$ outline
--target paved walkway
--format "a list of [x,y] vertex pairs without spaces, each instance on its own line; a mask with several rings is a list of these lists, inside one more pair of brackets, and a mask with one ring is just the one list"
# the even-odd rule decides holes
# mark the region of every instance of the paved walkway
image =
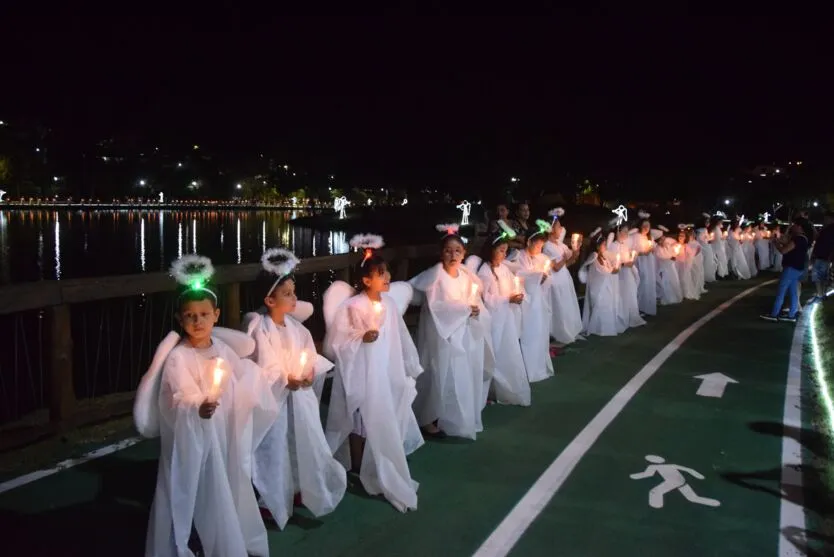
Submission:
[[[380,499],[368,497],[354,481],[338,510],[318,520],[301,510],[284,531],[273,530],[270,536],[272,555],[340,556],[614,556],[775,556],[807,537],[819,548],[826,542],[790,524],[804,515],[794,501],[808,508],[810,526],[827,513],[812,500],[800,501],[797,487],[781,492],[783,445],[818,453],[805,420],[788,429],[788,442],[781,436],[794,325],[761,322],[756,317],[767,306],[775,287],[768,284],[725,306],[726,302],[762,281],[716,284],[702,300],[662,309],[645,327],[614,338],[593,338],[572,346],[556,360],[556,377],[534,386],[532,408],[490,406],[484,413],[485,431],[475,443],[451,440],[429,443],[409,459],[413,475],[420,483],[420,510],[402,515]],[[147,514],[155,480],[157,444],[145,442],[0,494],[0,524],[4,532],[4,548],[20,548],[9,555],[142,555]],[[818,394],[825,386],[806,369],[803,388]],[[817,428],[828,427],[823,411],[805,415],[819,417]],[[822,327],[815,331],[820,345],[830,340]],[[802,483],[804,475],[795,473],[790,483]],[[811,403],[822,409],[819,395]]]

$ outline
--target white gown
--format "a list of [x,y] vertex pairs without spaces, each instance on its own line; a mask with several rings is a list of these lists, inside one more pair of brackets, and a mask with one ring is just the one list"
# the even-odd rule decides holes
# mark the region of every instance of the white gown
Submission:
[[712,231],[713,237],[712,247],[716,257],[717,268],[716,275],[721,278],[728,276],[729,272],[729,260],[726,242],[722,231],[719,226],[715,226]]
[[680,252],[676,257],[675,263],[680,281],[683,298],[693,300],[698,300],[702,291],[703,273],[699,261],[700,251],[700,247],[697,242],[692,242],[681,246]]
[[758,228],[755,233],[755,242],[756,254],[758,262],[758,270],[764,270],[770,268],[772,264],[770,250],[770,241],[765,235],[764,231]]
[[728,258],[730,271],[739,279],[744,280],[751,278],[747,259],[744,253],[742,245],[739,238],[739,234],[735,231],[731,231],[728,236],[727,243]]
[[[564,266],[556,272],[552,272],[549,281],[550,286],[551,314],[550,335],[560,343],[567,344],[574,342],[582,330],[582,318],[573,278],[567,266]],[[552,260],[557,262],[568,259],[572,256],[572,250],[561,241],[557,243],[548,240],[543,247],[543,253]]]
[[754,244],[754,240],[745,234],[742,241],[742,251],[745,257],[751,278],[757,276],[758,272],[756,261],[756,249]]
[[[417,344],[421,364],[425,371],[417,379],[417,397],[414,403],[414,410],[419,423],[424,426],[436,421],[441,429],[450,435],[472,439],[483,429],[481,411],[485,406],[494,366],[494,361],[491,343],[491,326],[489,313],[478,294],[476,300],[471,299],[471,286],[476,285],[482,291],[480,280],[462,264],[459,268],[459,277],[451,277],[439,263],[414,277],[410,282],[414,289],[412,304],[422,306],[417,335]],[[479,305],[480,315],[472,318],[470,305]]]
[[[664,238],[658,244],[654,250],[658,262],[656,279],[659,301],[661,305],[672,305],[682,302],[683,298],[683,294],[680,277],[675,262],[671,259],[676,256],[675,247],[679,245],[676,241],[670,238]],[[683,253],[682,246],[679,253]]]
[[[381,312],[375,312],[372,302],[364,293],[353,295],[353,289],[344,282],[335,282],[325,294],[325,310],[327,325],[326,352],[335,359],[337,372],[334,378],[326,429],[327,438],[331,448],[346,466],[350,466],[349,435],[356,432],[366,439],[359,476],[365,490],[371,495],[382,495],[400,512],[417,509],[417,492],[419,484],[412,479],[406,457],[424,444],[423,438],[412,405],[417,395],[415,379],[423,373],[418,354],[402,316],[412,296],[412,288],[406,283],[392,283],[390,293],[381,293]],[[372,343],[362,342],[363,335],[370,330],[377,330],[380,336]]]
[[[254,452],[253,469],[253,483],[279,527],[283,529],[293,512],[294,494],[300,493],[303,505],[316,517],[331,513],[343,498],[346,488],[346,474],[344,469],[333,457],[321,424],[318,398],[312,388],[302,388],[295,391],[272,388],[279,411],[278,418]],[[314,377],[323,376],[334,364],[317,354],[311,334],[302,323],[291,316],[285,316],[285,327],[278,326],[266,315],[253,313],[245,315],[244,324],[247,332],[256,342],[255,359],[268,381],[280,380],[285,385],[289,377],[307,375],[312,371]],[[306,363],[302,369],[302,351]]]
[[[134,407],[134,417],[138,431],[145,437],[159,436],[161,445],[156,489],[150,515],[145,554],[149,557],[194,557],[188,546],[193,524],[196,528],[206,557],[223,557],[248,554],[266,557],[269,553],[266,531],[251,484],[251,454],[277,417],[277,408],[270,389],[281,389],[282,384],[270,385],[264,380],[257,365],[238,356],[250,354],[255,345],[240,332],[225,330],[223,337],[234,339],[235,333],[247,340],[237,344],[238,353],[219,338],[220,328],[215,328],[212,347],[199,351],[179,341],[179,336],[173,332],[160,344],[151,366],[140,383]],[[211,419],[201,419],[197,411],[211,391],[216,360],[210,358],[220,358],[226,371],[217,399],[220,403]]]
[[618,317],[619,305],[619,280],[617,275],[612,273],[614,269],[609,260],[600,262],[595,251],[582,266],[579,272],[580,281],[586,283],[586,293],[583,306],[583,325],[586,333],[602,336],[614,336],[625,331],[625,326]]
[[649,234],[650,238],[642,235],[635,229],[631,229],[630,234],[633,247],[638,253],[637,266],[639,275],[638,294],[638,306],[641,313],[648,315],[656,315],[658,294],[657,287],[657,259],[654,253],[653,249],[647,253],[643,254],[646,250],[653,248],[655,240],[662,237],[663,231],[652,229]]
[[528,378],[531,383],[545,380],[554,375],[553,361],[550,356],[551,300],[550,272],[542,283],[543,272],[550,259],[542,253],[532,256],[525,250],[519,250],[514,261],[507,265],[522,278],[526,295],[521,305],[522,313],[521,349]]
[[481,264],[480,258],[471,255],[467,260],[467,267],[472,262],[484,287],[483,299],[491,317],[492,344],[494,348],[495,365],[492,386],[497,403],[527,406],[531,405],[531,389],[520,346],[522,315],[521,304],[511,304],[508,298],[515,293],[515,279],[518,278],[519,291],[524,294],[524,283],[503,263],[494,269],[487,263]]
[[697,241],[701,248],[703,267],[704,281],[708,283],[716,281],[717,268],[718,266],[717,259],[713,245],[709,240],[709,231],[705,228],[698,228],[696,232]]
[[[617,275],[619,282],[619,306],[617,314],[623,329],[645,325],[645,321],[640,315],[637,293],[640,277],[636,265],[631,267],[621,266]],[[633,260],[637,261],[636,248],[632,247],[632,243],[636,235],[631,235],[624,244],[617,241],[609,243],[609,251],[616,259],[616,254],[620,254],[620,261],[627,263],[632,262],[632,252],[636,252]]]

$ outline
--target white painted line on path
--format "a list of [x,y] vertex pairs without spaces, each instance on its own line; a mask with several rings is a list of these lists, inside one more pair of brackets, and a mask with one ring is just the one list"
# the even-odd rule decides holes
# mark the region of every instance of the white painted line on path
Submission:
[[0,494],[17,488],[52,475],[62,471],[127,448],[134,445],[144,439],[140,437],[132,437],[110,445],[92,451],[76,459],[70,459],[60,462],[53,468],[37,471],[0,483]]
[[581,431],[552,463],[475,553],[473,557],[504,557],[509,553],[527,529],[555,495],[580,460],[628,403],[671,355],[675,353],[690,336],[740,299],[767,285],[772,284],[776,280],[769,280],[746,290],[720,305],[684,330],[669,343],[632,378]]
[[[786,529],[800,535],[804,535],[805,527],[805,516],[802,499],[802,447],[797,437],[802,428],[801,411],[801,390],[803,351],[809,320],[813,319],[813,311],[805,311],[795,327],[790,353],[784,403],[783,424],[781,489],[784,494],[781,498],[778,553],[779,557],[800,557],[806,555],[786,535]],[[805,540],[793,540],[800,543]]]

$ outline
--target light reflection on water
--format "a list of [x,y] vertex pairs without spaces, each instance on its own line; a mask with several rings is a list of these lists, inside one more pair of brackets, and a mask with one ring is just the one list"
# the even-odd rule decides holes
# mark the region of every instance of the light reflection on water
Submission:
[[[166,270],[174,259],[188,253],[198,252],[211,258],[216,265],[257,262],[268,248],[279,245],[292,249],[300,258],[349,252],[349,246],[345,232],[321,231],[290,225],[292,216],[304,216],[306,211],[263,211],[259,212],[233,211],[5,211],[0,211],[0,284],[31,281],[125,274]],[[44,259],[44,253],[54,252],[54,260]],[[234,234],[235,242],[226,242],[228,234]]]

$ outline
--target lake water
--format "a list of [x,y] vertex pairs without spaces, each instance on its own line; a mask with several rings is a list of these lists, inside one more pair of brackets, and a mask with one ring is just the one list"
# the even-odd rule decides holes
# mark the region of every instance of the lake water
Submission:
[[216,265],[258,262],[266,249],[279,245],[289,248],[302,258],[345,253],[349,250],[348,237],[344,231],[323,231],[290,224],[293,219],[311,214],[304,210],[281,211],[145,211],[1,210],[0,215],[0,285],[30,281],[139,273],[167,270],[172,261],[184,254],[197,253],[210,257]]

